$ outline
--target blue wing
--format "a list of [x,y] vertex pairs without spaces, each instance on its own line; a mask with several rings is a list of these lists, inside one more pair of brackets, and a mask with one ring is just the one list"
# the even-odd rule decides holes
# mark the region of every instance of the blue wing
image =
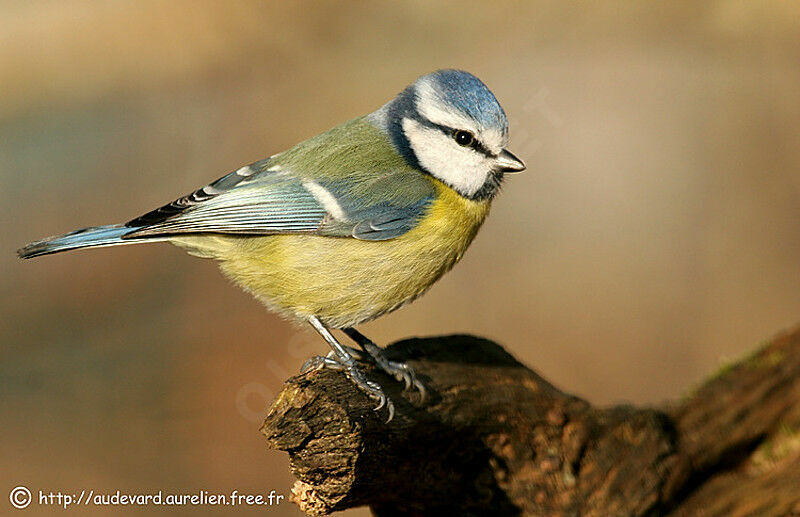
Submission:
[[[371,240],[386,240],[400,236],[414,227],[433,199],[435,190],[430,181],[420,175],[410,176],[407,171],[387,173],[336,181],[316,182],[270,165],[270,160],[263,160],[231,173],[208,185],[127,223],[131,230],[122,239],[187,234],[214,233],[249,235],[304,233]],[[409,183],[414,184],[413,195],[408,195]],[[397,189],[403,187],[405,194],[397,195]]]
[[361,240],[386,240],[401,236],[416,226],[418,220],[431,202],[432,198],[425,198],[412,205],[401,207],[384,206],[371,208],[352,229],[351,235],[355,238]]

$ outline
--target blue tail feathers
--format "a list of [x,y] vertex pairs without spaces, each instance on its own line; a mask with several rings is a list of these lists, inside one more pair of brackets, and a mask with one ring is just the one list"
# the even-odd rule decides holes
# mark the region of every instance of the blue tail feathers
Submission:
[[18,250],[17,253],[20,258],[29,258],[76,249],[84,248],[120,245],[141,242],[146,239],[123,239],[124,235],[136,229],[122,225],[107,225],[82,229],[59,236],[52,237],[31,243]]

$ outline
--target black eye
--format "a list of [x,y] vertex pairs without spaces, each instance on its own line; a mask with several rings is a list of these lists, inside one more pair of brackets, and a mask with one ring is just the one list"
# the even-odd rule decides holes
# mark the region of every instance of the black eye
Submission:
[[468,146],[472,144],[474,140],[474,136],[471,132],[463,130],[456,130],[453,135],[454,138],[457,143],[462,146]]

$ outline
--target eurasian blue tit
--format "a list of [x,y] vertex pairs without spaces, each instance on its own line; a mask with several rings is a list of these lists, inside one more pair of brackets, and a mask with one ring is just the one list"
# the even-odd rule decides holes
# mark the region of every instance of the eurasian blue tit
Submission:
[[[388,360],[377,346],[353,327],[395,310],[421,295],[460,259],[484,221],[506,173],[523,171],[526,165],[506,149],[508,138],[507,117],[492,92],[477,77],[460,70],[441,70],[421,77],[374,113],[345,122],[286,151],[242,167],[193,192],[125,223],[87,228],[29,244],[17,252],[23,259],[74,249],[162,241],[182,247],[193,255],[217,260],[223,273],[273,310],[285,317],[310,323],[332,347],[332,353],[305,363],[304,370],[328,367],[344,371],[357,386],[393,414],[393,408],[380,386],[363,375],[356,365],[356,359],[370,360],[389,374],[424,393],[424,388],[405,364]],[[340,344],[330,329],[340,329],[364,350],[360,351]]]

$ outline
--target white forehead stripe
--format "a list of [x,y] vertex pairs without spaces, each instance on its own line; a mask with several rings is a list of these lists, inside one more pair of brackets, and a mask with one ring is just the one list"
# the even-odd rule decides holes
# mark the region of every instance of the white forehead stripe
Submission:
[[426,119],[436,124],[456,129],[462,129],[471,131],[477,133],[478,128],[473,120],[453,110],[448,110],[442,101],[440,96],[436,92],[434,87],[429,80],[423,79],[417,83],[415,105],[418,112]]
[[338,201],[331,192],[312,180],[305,180],[302,184],[305,189],[323,206],[328,213],[332,215],[335,219],[343,222],[348,220],[344,211]]
[[480,132],[479,137],[483,145],[492,153],[496,155],[500,154],[507,145],[508,144],[507,135],[505,135],[500,131],[493,129],[488,129]]

